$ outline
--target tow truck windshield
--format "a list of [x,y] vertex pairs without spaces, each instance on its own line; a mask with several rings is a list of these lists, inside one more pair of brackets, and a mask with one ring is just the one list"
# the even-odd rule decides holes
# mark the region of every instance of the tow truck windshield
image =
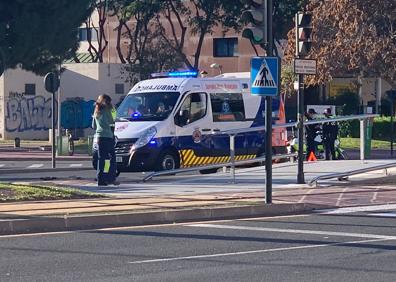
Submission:
[[169,116],[173,109],[180,94],[179,92],[147,92],[143,93],[130,94],[126,97],[119,106],[117,110],[117,118],[119,122],[124,120],[131,121],[160,121],[164,120]]

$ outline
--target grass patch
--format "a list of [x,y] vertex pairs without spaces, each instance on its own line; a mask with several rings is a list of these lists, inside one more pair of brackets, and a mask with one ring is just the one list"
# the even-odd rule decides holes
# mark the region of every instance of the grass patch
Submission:
[[[359,149],[360,147],[360,138],[352,138],[344,137],[346,138],[341,138],[341,148],[346,149]],[[375,140],[371,140],[371,148],[374,149],[390,149],[390,143],[389,141]]]
[[0,202],[26,201],[49,200],[59,200],[76,199],[99,198],[105,197],[104,195],[88,192],[72,188],[67,188],[51,186],[33,185],[14,184],[4,183],[0,183]]

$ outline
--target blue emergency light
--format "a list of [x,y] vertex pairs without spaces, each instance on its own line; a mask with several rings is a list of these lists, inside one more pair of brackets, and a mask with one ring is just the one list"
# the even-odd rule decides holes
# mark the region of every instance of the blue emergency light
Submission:
[[194,70],[189,70],[187,71],[181,71],[169,72],[168,75],[170,77],[196,77],[198,76],[198,72]]
[[151,76],[152,78],[156,78],[175,77],[198,77],[198,71],[194,70],[186,70],[184,71],[176,71],[168,72],[152,73]]
[[135,112],[131,115],[132,117],[132,118],[136,119],[140,117],[141,115],[141,113],[139,112]]

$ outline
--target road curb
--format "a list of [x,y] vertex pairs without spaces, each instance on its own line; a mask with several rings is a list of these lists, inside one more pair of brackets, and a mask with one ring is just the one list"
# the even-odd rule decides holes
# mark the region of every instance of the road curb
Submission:
[[228,219],[247,218],[247,217],[276,216],[294,214],[298,214],[312,211],[313,207],[303,203],[294,203],[290,204],[277,204],[223,207],[203,208],[155,211],[138,213],[121,213],[103,214],[72,216],[54,217],[38,217],[10,219],[4,219],[0,220],[0,235],[20,234],[46,232],[53,232],[115,227],[132,226],[139,226],[157,224],[181,223],[185,222]]

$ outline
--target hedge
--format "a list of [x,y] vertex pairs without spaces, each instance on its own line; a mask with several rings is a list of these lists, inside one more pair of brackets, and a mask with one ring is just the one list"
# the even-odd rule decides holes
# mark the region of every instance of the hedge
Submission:
[[[372,139],[390,141],[391,137],[391,126],[390,117],[378,117],[374,119],[372,131]],[[340,130],[340,137],[351,137],[356,138],[360,137],[360,124],[358,120],[353,120],[351,121],[340,122],[339,126]],[[396,120],[394,120],[393,129],[394,129],[394,133],[396,136]]]

